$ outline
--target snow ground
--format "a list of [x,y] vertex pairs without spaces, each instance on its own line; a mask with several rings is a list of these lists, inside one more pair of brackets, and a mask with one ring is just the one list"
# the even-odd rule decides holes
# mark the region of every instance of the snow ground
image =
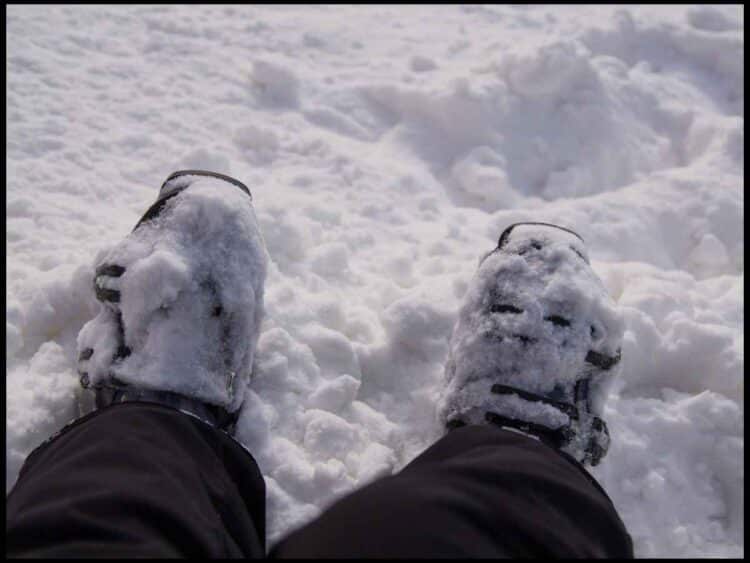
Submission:
[[250,187],[269,256],[265,318],[239,438],[252,449],[267,479],[270,540],[310,519],[334,498],[406,463],[438,436],[434,408],[456,312],[480,256],[494,246],[503,227],[518,220],[552,221],[574,228],[585,238],[594,267],[626,316],[623,372],[604,411],[614,440],[608,456],[593,473],[608,491],[633,537],[637,556],[744,556],[743,240],[744,120],[744,9],[740,6],[53,6],[7,7],[7,307],[6,312],[7,490],[31,449],[89,405],[78,386],[75,361],[76,334],[98,311],[91,285],[95,255],[130,231],[170,172],[182,168],[204,168],[233,175]]

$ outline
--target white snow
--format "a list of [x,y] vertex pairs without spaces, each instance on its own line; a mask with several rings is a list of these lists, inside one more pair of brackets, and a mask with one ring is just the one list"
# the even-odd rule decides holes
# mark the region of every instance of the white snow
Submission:
[[435,409],[454,322],[480,257],[493,248],[501,231],[513,221],[546,221],[574,227],[585,239],[593,267],[623,313],[623,367],[603,411],[613,437],[610,452],[593,474],[609,493],[634,539],[637,557],[744,556],[743,288],[744,284],[744,8],[740,6],[339,6],[25,6],[7,8],[7,303],[6,308],[7,490],[31,449],[91,405],[76,376],[76,334],[99,311],[92,285],[95,257],[128,234],[170,172],[185,168],[204,168],[232,175],[248,185],[269,256],[264,320],[238,436],[254,453],[267,480],[270,541],[309,520],[335,498],[405,464],[436,439]]

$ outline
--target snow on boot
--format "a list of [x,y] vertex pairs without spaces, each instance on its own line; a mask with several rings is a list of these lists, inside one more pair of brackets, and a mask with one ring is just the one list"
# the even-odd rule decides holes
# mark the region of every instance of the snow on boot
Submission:
[[530,434],[569,454],[582,463],[596,465],[606,453],[609,445],[609,434],[601,413],[611,381],[619,370],[624,322],[615,304],[591,267],[583,241],[576,233],[562,227],[543,223],[518,223],[508,227],[501,235],[497,248],[483,259],[465,297],[452,337],[445,371],[446,383],[437,408],[441,421],[449,428],[471,424],[493,424]]
[[84,326],[77,337],[80,384],[96,391],[97,407],[126,400],[144,400],[166,403],[194,414],[218,427],[230,428],[241,406],[244,387],[249,379],[263,313],[263,296],[266,271],[266,252],[247,186],[230,177],[206,171],[187,170],[173,173],[162,186],[158,197],[131,232],[119,244],[97,256],[94,288],[101,307],[99,314]]

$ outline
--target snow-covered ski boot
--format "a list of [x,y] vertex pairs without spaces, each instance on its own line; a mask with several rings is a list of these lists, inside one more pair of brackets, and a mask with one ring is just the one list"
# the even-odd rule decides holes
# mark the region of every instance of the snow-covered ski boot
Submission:
[[583,240],[574,232],[559,226],[542,223],[518,223],[510,226],[502,233],[497,247],[482,260],[465,296],[452,337],[445,371],[446,383],[437,408],[441,421],[448,429],[469,424],[493,424],[532,435],[586,464],[597,465],[608,450],[609,434],[601,414],[610,383],[619,370],[624,321],[602,283],[591,267]]
[[162,185],[156,202],[146,212],[129,235],[114,247],[98,254],[93,287],[101,304],[100,313],[83,327],[78,336],[78,364],[81,386],[96,391],[96,403],[99,408],[118,402],[136,400],[169,404],[230,432],[237,417],[251,369],[263,313],[263,297],[266,272],[266,252],[247,186],[232,178],[207,171],[187,170],[172,173]]

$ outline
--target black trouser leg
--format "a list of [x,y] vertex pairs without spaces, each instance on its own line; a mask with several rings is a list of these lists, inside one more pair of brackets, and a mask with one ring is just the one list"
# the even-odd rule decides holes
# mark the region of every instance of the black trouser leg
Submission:
[[[264,520],[264,484],[253,458],[231,438],[186,415],[158,405],[127,403],[100,411],[78,421],[29,457],[7,502],[6,548],[8,556],[263,556]],[[632,556],[631,540],[606,494],[580,466],[533,439],[491,427],[469,427],[453,430],[395,476],[382,479],[338,502],[318,518],[274,547],[275,556],[556,556]]]
[[89,556],[138,557],[263,557],[265,553],[265,484],[252,456],[227,435],[190,416],[169,408],[150,403],[123,403],[95,412],[67,427],[57,436],[40,447],[27,458],[16,484],[7,499],[6,556],[58,557]]
[[450,432],[396,475],[379,480],[338,501],[318,518],[281,541],[271,552],[274,557],[633,557],[631,539],[607,495],[577,463],[534,439],[509,431],[489,426],[468,426]]

